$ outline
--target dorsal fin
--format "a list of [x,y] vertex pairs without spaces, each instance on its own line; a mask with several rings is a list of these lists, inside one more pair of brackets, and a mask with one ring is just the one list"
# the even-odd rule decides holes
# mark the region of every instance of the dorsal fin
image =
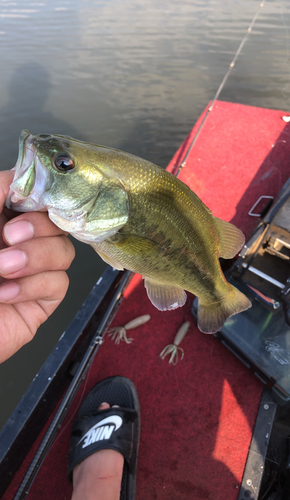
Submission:
[[243,233],[237,227],[230,223],[214,217],[214,221],[216,225],[219,234],[220,242],[220,257],[227,259],[233,258],[241,249],[245,242],[245,238]]

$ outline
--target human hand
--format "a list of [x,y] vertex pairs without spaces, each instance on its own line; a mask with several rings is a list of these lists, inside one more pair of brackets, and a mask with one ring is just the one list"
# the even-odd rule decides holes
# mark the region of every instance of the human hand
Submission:
[[0,176],[0,363],[11,356],[26,343],[32,339],[40,325],[52,314],[65,296],[68,286],[68,277],[65,271],[70,266],[75,254],[74,247],[65,233],[51,222],[46,212],[35,212],[25,213],[17,216],[16,213],[3,208],[13,177],[13,171],[1,171]]

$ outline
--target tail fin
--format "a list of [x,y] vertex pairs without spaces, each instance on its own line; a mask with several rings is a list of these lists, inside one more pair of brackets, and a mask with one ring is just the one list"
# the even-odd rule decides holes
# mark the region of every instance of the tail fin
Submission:
[[215,333],[220,330],[228,318],[251,307],[251,301],[242,293],[232,285],[228,284],[230,288],[228,292],[222,299],[221,301],[213,303],[202,303],[199,298],[198,309],[198,328],[204,333]]

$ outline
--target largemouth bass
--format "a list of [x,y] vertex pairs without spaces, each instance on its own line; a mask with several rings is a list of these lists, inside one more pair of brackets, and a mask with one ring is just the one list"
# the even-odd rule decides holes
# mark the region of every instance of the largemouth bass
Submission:
[[20,135],[19,152],[14,179],[6,203],[7,207],[19,211],[47,211],[50,218],[55,224],[78,239],[91,245],[104,261],[117,269],[126,269],[142,274],[149,299],[161,311],[170,310],[184,305],[186,298],[185,289],[198,297],[198,327],[203,333],[214,333],[220,329],[228,317],[247,309],[252,305],[247,297],[227,282],[220,268],[219,257],[227,259],[235,256],[245,241],[241,231],[231,224],[214,217],[210,211],[190,188],[168,172],[149,162],[121,151],[76,140],[67,136],[40,134],[35,136],[24,130]]

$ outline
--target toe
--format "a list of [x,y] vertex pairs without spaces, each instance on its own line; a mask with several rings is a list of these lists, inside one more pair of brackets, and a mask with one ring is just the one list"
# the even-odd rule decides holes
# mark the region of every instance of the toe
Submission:
[[102,402],[98,409],[98,410],[102,410],[109,409],[110,407],[110,405],[106,402]]

